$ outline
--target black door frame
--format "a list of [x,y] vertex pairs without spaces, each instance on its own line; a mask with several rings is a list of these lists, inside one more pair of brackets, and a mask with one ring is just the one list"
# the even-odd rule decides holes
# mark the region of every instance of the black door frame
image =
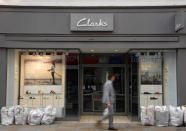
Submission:
[[98,53],[92,54],[94,53],[88,54],[84,53],[86,54],[80,54],[80,79],[79,84],[80,82],[79,91],[79,99],[80,97],[79,101],[80,105],[79,109],[80,113],[79,115],[98,115],[96,114],[100,115],[100,113],[93,113],[89,112],[87,113],[83,112],[83,90],[82,92],[83,84],[83,68],[86,66],[93,67],[97,66],[96,67],[106,66],[111,67],[124,67],[125,69],[125,75],[124,73],[125,79],[125,88],[126,86],[125,91],[125,112],[123,113],[116,113],[116,115],[127,115],[129,114],[128,110],[129,112],[129,105],[128,107],[129,101],[129,87],[128,83],[127,78],[129,72],[128,71],[128,54],[126,53],[118,53],[113,55],[117,56],[121,55],[124,56],[126,61],[125,60],[125,64],[117,64],[119,65],[114,64],[116,65],[112,64],[114,65],[108,64],[97,65],[91,64],[84,64],[83,66],[82,60],[83,56],[88,55],[105,55],[110,56],[108,55],[112,55],[114,54],[106,53]]

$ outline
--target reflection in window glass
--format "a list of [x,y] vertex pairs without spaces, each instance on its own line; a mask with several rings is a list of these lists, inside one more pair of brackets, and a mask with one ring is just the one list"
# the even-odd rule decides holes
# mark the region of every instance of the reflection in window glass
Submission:
[[76,53],[69,53],[66,57],[66,64],[67,62],[66,71],[66,116],[69,117],[73,117],[78,115],[79,108],[78,99],[78,71],[79,73],[78,59],[79,55]]
[[125,62],[125,57],[120,55],[112,55],[108,56],[102,55],[85,55],[87,56],[83,56],[83,64],[124,64]]
[[157,55],[151,54],[153,55],[148,56],[140,57],[141,63],[141,84],[148,85],[158,85],[162,84],[162,57]]
[[84,80],[83,87],[83,112],[102,112],[104,107],[104,105],[102,105],[102,100],[103,88],[104,84],[107,80],[108,75],[111,73],[115,74],[116,75],[116,79],[113,85],[115,89],[116,94],[115,111],[118,112],[125,112],[125,71],[124,67],[84,67],[83,72],[84,72],[83,79]]

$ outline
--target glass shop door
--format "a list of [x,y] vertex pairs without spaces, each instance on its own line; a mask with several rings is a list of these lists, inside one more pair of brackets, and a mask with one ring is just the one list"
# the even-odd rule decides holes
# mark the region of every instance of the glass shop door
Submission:
[[84,65],[83,68],[83,76],[82,99],[83,106],[82,109],[82,113],[86,113],[90,114],[91,113],[95,114],[96,113],[102,113],[104,106],[102,103],[103,86],[104,84],[107,80],[109,74],[111,73],[116,75],[116,79],[114,83],[113,84],[116,94],[116,101],[114,106],[116,114],[117,113],[125,113],[125,102],[126,98],[125,93],[126,92],[125,85],[125,65],[121,66],[101,65]]

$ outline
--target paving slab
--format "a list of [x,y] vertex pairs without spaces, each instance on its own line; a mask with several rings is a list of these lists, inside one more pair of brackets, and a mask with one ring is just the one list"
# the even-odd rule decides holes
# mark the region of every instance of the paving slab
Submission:
[[[0,131],[107,131],[108,123],[103,123],[101,127],[96,127],[94,123],[83,123],[70,121],[66,122],[61,121],[59,122],[55,122],[54,124],[50,125],[39,125],[35,126],[25,125],[16,125],[6,126],[0,125]],[[186,131],[186,127],[165,127],[147,126],[143,126],[139,124],[141,123],[128,123],[130,124],[124,123],[115,123],[115,127],[119,129],[119,131]]]

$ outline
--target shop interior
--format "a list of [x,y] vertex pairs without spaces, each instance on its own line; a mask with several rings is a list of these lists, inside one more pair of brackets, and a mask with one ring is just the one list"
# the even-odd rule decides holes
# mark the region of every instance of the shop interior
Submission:
[[102,99],[103,89],[104,83],[108,80],[107,78],[110,73],[114,74],[116,75],[116,79],[114,83],[113,84],[115,88],[116,95],[115,110],[118,113],[125,113],[125,106],[126,94],[125,96],[126,90],[126,63],[125,65],[126,60],[125,55],[121,54],[113,54],[115,55],[107,54],[93,54],[95,55],[89,54],[84,54],[82,58],[83,74],[83,95],[82,99],[83,103],[83,113],[99,113],[103,111],[104,107],[102,103]]

